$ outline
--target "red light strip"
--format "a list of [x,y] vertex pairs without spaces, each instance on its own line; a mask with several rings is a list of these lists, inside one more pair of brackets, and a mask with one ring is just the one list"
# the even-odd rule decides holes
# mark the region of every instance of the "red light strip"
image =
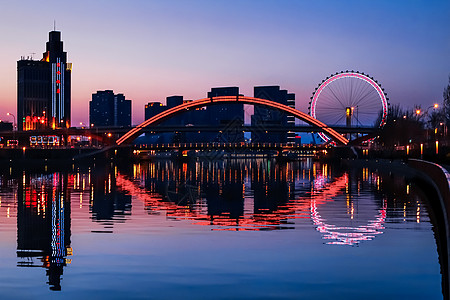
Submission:
[[205,98],[185,103],[162,112],[148,119],[132,129],[116,141],[117,145],[129,142],[138,136],[140,131],[144,128],[150,125],[156,125],[168,118],[181,113],[186,110],[207,106],[217,103],[234,103],[239,102],[245,104],[262,105],[280,110],[294,116],[311,125],[319,127],[340,144],[346,145],[349,141],[337,132],[322,122],[305,113],[302,112],[294,108],[269,100],[251,97],[237,96],[218,96],[220,97]]

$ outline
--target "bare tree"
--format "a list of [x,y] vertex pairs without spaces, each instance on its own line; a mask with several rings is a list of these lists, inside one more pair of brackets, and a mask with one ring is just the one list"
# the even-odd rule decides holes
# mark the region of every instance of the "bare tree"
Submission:
[[446,88],[444,88],[443,97],[443,106],[444,114],[447,125],[448,126],[450,126],[450,74],[449,77],[449,82]]

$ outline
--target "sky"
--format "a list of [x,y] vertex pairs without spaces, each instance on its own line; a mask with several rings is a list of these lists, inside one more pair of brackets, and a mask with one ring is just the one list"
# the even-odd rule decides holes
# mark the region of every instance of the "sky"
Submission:
[[110,89],[132,100],[133,125],[144,120],[144,104],[154,101],[164,102],[167,96],[182,95],[187,99],[201,99],[212,87],[238,86],[242,95],[253,96],[253,86],[276,85],[296,94],[296,108],[307,113],[309,100],[318,84],[328,76],[340,71],[357,70],[373,76],[385,89],[391,103],[411,107],[417,104],[427,107],[435,103],[442,103],[443,88],[448,84],[450,72],[450,0],[347,1],[229,0],[140,1],[136,0],[70,1],[16,1],[0,0],[0,56],[0,120],[12,121],[7,112],[16,112],[17,92],[17,59],[34,54],[34,59],[40,59],[55,21],[57,30],[61,32],[69,62],[73,62],[72,81],[72,126],[89,123],[89,103],[92,94],[99,90]]

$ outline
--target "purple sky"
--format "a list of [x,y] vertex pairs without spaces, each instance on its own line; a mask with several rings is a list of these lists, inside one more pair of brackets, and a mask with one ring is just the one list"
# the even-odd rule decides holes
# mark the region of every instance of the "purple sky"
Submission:
[[450,0],[436,1],[266,1],[262,0],[244,1],[169,1],[121,1],[105,0],[96,1],[1,1],[0,10],[1,61],[0,66],[0,119],[12,121],[7,112],[16,112],[16,62],[20,57],[35,53],[35,59],[40,59],[55,19],[56,29],[61,31],[68,60],[73,63],[72,92],[72,126],[78,126],[79,122],[88,123],[88,103],[92,94],[98,90],[111,89],[133,100],[133,123],[142,122],[144,114],[144,105],[151,101],[165,102],[165,97],[171,95],[184,95],[186,99],[204,98],[212,86],[239,86],[243,94],[253,97],[253,85],[278,85],[297,94],[297,108],[307,113],[309,99],[316,86],[330,74],[343,70],[357,70],[370,74],[382,84],[392,104],[399,103],[409,107],[419,103],[425,108],[435,102],[442,103],[442,94],[450,73]]

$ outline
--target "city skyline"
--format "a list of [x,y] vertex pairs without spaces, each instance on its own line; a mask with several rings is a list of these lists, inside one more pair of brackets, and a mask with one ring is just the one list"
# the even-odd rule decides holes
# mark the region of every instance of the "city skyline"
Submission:
[[109,90],[124,94],[133,101],[132,124],[140,123],[144,118],[145,103],[156,101],[164,103],[167,96],[183,95],[185,99],[200,99],[212,87],[238,86],[242,95],[253,96],[253,86],[278,85],[296,94],[296,108],[307,113],[309,99],[316,86],[330,74],[345,70],[358,70],[369,74],[379,81],[386,91],[392,103],[411,107],[415,104],[429,105],[442,102],[442,92],[448,80],[450,44],[446,38],[450,4],[445,1],[421,1],[377,2],[377,6],[350,0],[343,4],[327,1],[311,3],[302,1],[286,2],[282,6],[273,1],[244,1],[231,5],[221,1],[155,2],[133,1],[126,5],[119,1],[76,2],[72,3],[45,1],[39,7],[22,10],[17,3],[2,3],[0,34],[7,45],[1,52],[3,58],[0,70],[0,120],[11,121],[6,113],[16,111],[17,87],[16,62],[22,56],[33,56],[37,60],[43,51],[48,32],[53,30],[53,20],[56,20],[56,30],[61,32],[69,60],[73,62],[72,89],[72,126],[88,122],[89,99],[97,90]]

